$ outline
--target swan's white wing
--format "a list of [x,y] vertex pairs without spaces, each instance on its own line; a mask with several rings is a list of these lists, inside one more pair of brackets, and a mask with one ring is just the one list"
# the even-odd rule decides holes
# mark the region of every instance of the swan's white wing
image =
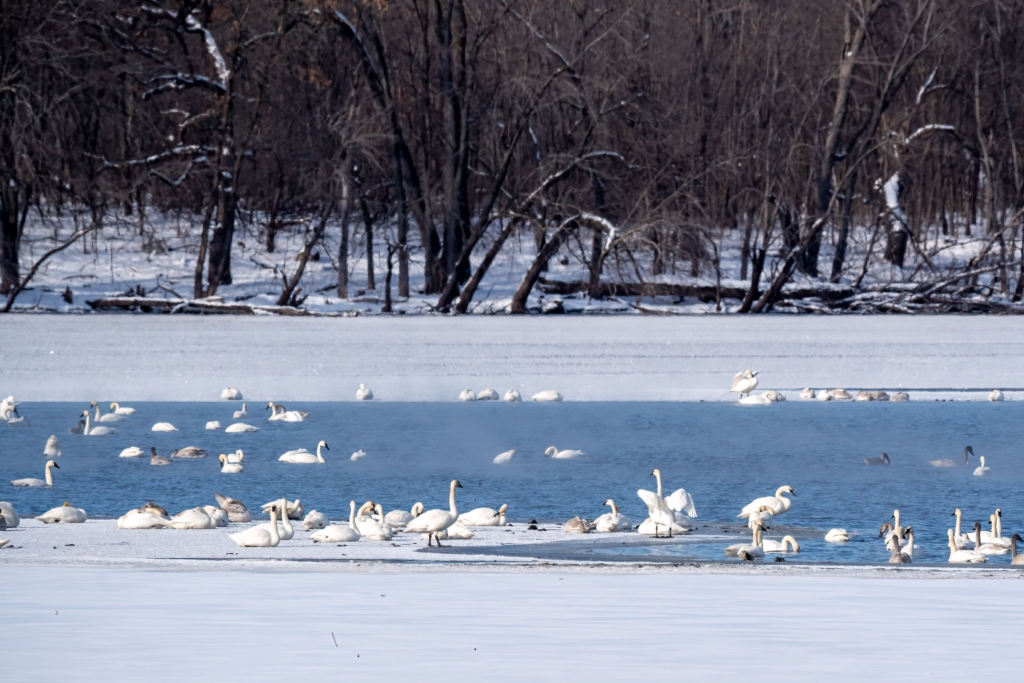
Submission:
[[745,506],[741,511],[741,513],[737,516],[741,518],[749,517],[750,513],[757,511],[760,506],[764,505],[768,506],[774,510],[776,505],[778,504],[778,499],[770,496],[756,499]]
[[684,513],[691,518],[696,518],[698,515],[691,495],[684,489],[681,488],[676,490],[673,494],[665,499],[666,506],[671,510]]
[[732,380],[731,391],[735,391],[740,383],[744,381],[743,372],[736,374]]
[[660,508],[661,503],[656,493],[648,490],[640,489],[637,494],[647,506],[650,515],[654,515]]

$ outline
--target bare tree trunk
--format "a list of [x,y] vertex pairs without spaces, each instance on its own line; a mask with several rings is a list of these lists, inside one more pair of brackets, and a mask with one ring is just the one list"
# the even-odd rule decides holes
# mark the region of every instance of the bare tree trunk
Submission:
[[385,285],[385,303],[382,309],[382,313],[392,313],[392,303],[391,288],[393,269],[393,259],[397,246],[389,243],[387,253]]
[[203,285],[203,271],[205,266],[209,241],[209,233],[213,212],[217,204],[217,182],[214,181],[209,201],[203,217],[199,249],[197,254],[194,272],[194,279],[193,296],[197,299],[205,297],[205,289]]
[[296,305],[298,303],[295,298],[300,290],[296,289],[302,277],[313,247],[321,240],[326,228],[327,222],[332,209],[332,203],[328,202],[323,208],[320,219],[313,232],[311,239],[305,244],[298,257],[298,265],[291,279],[285,279],[285,285],[277,301],[278,306]]
[[859,173],[855,170],[850,173],[850,178],[847,183],[842,205],[842,219],[841,230],[833,260],[830,282],[836,283],[840,281],[847,251],[849,235],[853,219],[852,215],[853,195]]
[[[6,183],[0,183],[0,294],[9,294],[20,284],[19,254],[23,223],[21,219],[21,193],[14,180]],[[27,200],[23,203],[28,204]]]
[[[501,250],[508,237],[512,234],[518,221],[509,219],[495,241],[473,273],[470,279],[463,288],[455,308],[458,313],[465,314],[473,298],[481,280],[489,269],[497,255]],[[546,261],[541,267],[541,273],[546,269]]]
[[540,276],[543,264],[555,254],[571,228],[576,223],[574,218],[562,225],[547,242],[544,247],[534,260],[524,279],[512,298],[510,313],[517,314],[527,313],[527,303],[528,297]]
[[347,176],[343,176],[341,180],[342,184],[342,206],[340,242],[338,260],[338,280],[337,297],[342,298],[348,298],[348,263],[349,241],[349,223],[351,215],[350,188],[350,183]]
[[375,290],[374,263],[373,222],[373,218],[367,201],[365,196],[360,192],[360,204],[363,217],[365,234],[367,267],[367,290]]

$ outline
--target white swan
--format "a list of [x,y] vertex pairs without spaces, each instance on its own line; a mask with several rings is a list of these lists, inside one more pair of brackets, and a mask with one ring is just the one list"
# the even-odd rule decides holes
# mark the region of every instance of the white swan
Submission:
[[475,526],[481,527],[490,526],[505,526],[506,522],[505,514],[508,507],[508,504],[502,504],[498,510],[484,507],[474,509],[459,516],[458,521],[463,525],[468,527]]
[[278,404],[274,404],[271,400],[266,408],[272,410],[272,414],[269,420],[272,421],[298,422],[304,421],[304,418],[309,416],[308,412],[286,410],[285,406]]
[[738,399],[738,403],[742,405],[770,405],[772,401],[767,396],[763,395],[747,394],[749,395],[743,395]]
[[545,451],[545,456],[554,459],[573,459],[585,455],[584,451],[568,449],[564,450],[560,450],[553,446],[550,446]]
[[247,433],[259,431],[259,428],[243,423],[235,423],[230,425],[225,429],[225,433]]
[[774,390],[767,390],[761,395],[766,399],[771,402],[786,402],[786,396],[782,392]]
[[115,414],[120,415],[132,415],[137,411],[133,408],[125,406],[121,406],[116,402],[112,402],[109,407],[110,411]]
[[221,473],[242,473],[245,467],[239,462],[229,462],[227,454],[220,454],[218,459],[221,464]]
[[1021,535],[1014,533],[1010,540],[1011,540],[1011,546],[1012,554],[1011,565],[1024,565],[1024,555],[1018,554],[1017,547],[1017,543],[1022,541]]
[[732,381],[730,393],[738,393],[742,396],[750,393],[757,387],[758,383],[757,375],[759,374],[758,371],[746,370],[735,375]]
[[480,401],[499,400],[499,395],[497,391],[493,389],[489,388],[485,388],[476,394],[476,400]]
[[828,390],[823,389],[816,393],[815,398],[820,401],[833,401],[834,399],[832,392]]
[[118,457],[123,458],[130,458],[141,457],[145,455],[144,451],[140,448],[136,446],[132,446],[124,449],[120,453]]
[[984,555],[1000,555],[1007,554],[1010,549],[1009,545],[998,544],[991,542],[991,535],[990,542],[984,542],[981,537],[981,524],[976,522],[974,530],[974,539],[975,551]]
[[502,399],[507,402],[521,402],[521,395],[519,391],[515,389],[506,391]]
[[988,396],[988,400],[991,402],[1000,402],[1004,401],[1004,394],[999,390],[995,388]]
[[350,457],[350,461],[357,461],[361,459],[366,457],[367,453],[361,449],[355,452],[354,451]]
[[798,394],[801,399],[809,400],[815,398],[815,391],[810,388],[805,388]]
[[448,511],[437,509],[428,510],[409,522],[404,530],[409,533],[423,533],[428,534],[428,547],[432,538],[437,541],[439,547],[441,547],[440,541],[437,537],[438,533],[447,529],[457,521],[458,515],[455,492],[457,488],[463,488],[459,480],[452,480],[450,487],[450,507]]
[[266,526],[255,526],[235,534],[228,534],[229,538],[240,547],[275,547],[280,543],[280,538],[277,527],[277,510],[273,507],[270,511],[271,518],[268,529]]
[[376,504],[375,509],[377,514],[377,518],[359,525],[358,526],[361,535],[366,539],[372,541],[390,541],[393,536],[393,531],[391,527],[386,524],[386,519],[381,504]]
[[988,561],[986,556],[973,550],[962,549],[958,549],[954,541],[954,534],[953,529],[947,529],[948,545],[950,549],[949,563],[961,564],[966,563],[984,563]]
[[171,518],[167,526],[174,529],[183,530],[197,530],[212,529],[217,527],[215,520],[210,517],[202,507],[197,507],[184,510]]
[[751,530],[752,536],[751,543],[742,543],[730,545],[723,550],[727,556],[739,557],[742,553],[755,557],[764,558],[764,551],[761,546],[762,542],[762,530],[760,525],[755,523]]
[[961,529],[962,521],[962,512],[960,508],[956,508],[951,516],[956,517],[954,540],[957,549],[963,549],[968,544],[973,542],[967,534],[962,533]]
[[834,400],[852,400],[854,397],[847,391],[844,389],[838,388],[830,390],[830,392]]
[[83,429],[83,435],[90,436],[99,436],[108,435],[116,433],[116,429],[104,426],[91,427],[91,417],[89,411],[85,410],[82,415],[85,419],[85,425]]
[[870,466],[890,465],[890,457],[884,452],[880,455],[882,456],[865,458],[864,460],[864,464]]
[[99,423],[104,422],[119,422],[127,419],[124,415],[120,415],[116,413],[101,414],[99,406],[96,401],[91,401],[90,406],[95,409],[95,422]]
[[243,403],[242,409],[237,411],[233,411],[233,419],[242,419],[248,417],[247,408],[245,403]]
[[593,523],[594,531],[602,533],[611,533],[632,530],[632,522],[620,513],[618,508],[612,499],[608,499],[603,504],[611,507],[611,512],[600,515]]
[[793,536],[787,535],[782,538],[781,541],[777,541],[769,539],[763,539],[761,544],[762,548],[765,553],[786,553],[790,552],[797,553],[801,552],[799,544]]
[[[286,509],[278,511],[283,515],[286,514],[291,520],[298,520],[302,519],[305,513],[304,508],[300,499],[289,501],[285,498]],[[261,508],[266,515],[270,507],[281,504],[279,500],[275,500],[262,505]]]
[[505,464],[511,462],[514,458],[517,451],[516,449],[511,449],[511,450],[503,452],[499,454],[491,461],[495,464]]
[[152,425],[151,431],[156,432],[169,432],[178,431],[178,429],[172,424],[168,422],[159,422]]
[[85,510],[72,506],[70,502],[65,502],[63,506],[54,508],[41,515],[36,517],[37,520],[46,524],[61,523],[83,523],[88,519]]
[[322,529],[329,525],[329,520],[326,515],[314,509],[307,514],[303,521],[303,527],[308,530],[315,529]]
[[361,536],[355,525],[355,501],[350,501],[350,516],[348,526],[335,525],[331,525],[310,535],[309,538],[314,542],[343,543],[354,542],[360,540]]
[[[939,459],[930,461],[930,465],[934,467],[951,467],[959,465],[956,461],[946,458],[948,459]],[[963,465],[969,465],[969,455],[974,455],[973,448],[969,445],[965,447],[963,455]]]
[[763,530],[771,529],[774,517],[774,514],[771,508],[766,505],[762,505],[756,511],[752,512],[748,518],[748,527],[753,528],[753,523],[760,523]]
[[986,461],[985,456],[980,456],[980,465],[974,470],[973,475],[976,476],[985,476],[990,472],[990,468],[986,466]]
[[34,487],[53,487],[53,482],[51,472],[51,468],[61,468],[52,460],[48,460],[45,465],[44,475],[45,480],[33,478],[25,478],[11,481],[13,486]]
[[61,448],[61,444],[55,435],[51,435],[48,439],[44,448],[44,457],[52,458],[61,456],[62,453]]
[[411,511],[407,512],[403,510],[393,510],[387,513],[385,517],[386,523],[396,529],[404,529],[407,524],[425,511],[422,502],[417,502],[412,506]]
[[824,538],[825,541],[831,543],[845,543],[849,541],[849,536],[846,530],[841,528],[833,528],[827,532]]
[[15,510],[12,504],[6,501],[0,501],[0,513],[5,519],[7,528],[17,528],[20,524],[20,517]]
[[234,388],[229,387],[222,390],[221,395],[221,399],[226,400],[242,400],[242,395],[240,391]]
[[462,402],[471,402],[476,400],[475,393],[471,390],[467,389],[460,392],[458,400]]
[[275,526],[280,523],[284,529],[279,531],[279,538],[283,541],[291,540],[294,536],[294,529],[288,516],[285,511],[287,500],[283,498],[273,503],[268,511],[277,511],[278,516],[276,521],[260,524],[259,527],[269,528],[272,523]]
[[225,511],[232,523],[244,523],[252,521],[253,516],[250,510],[239,500],[226,497],[216,492],[214,495],[219,507]]
[[205,426],[205,430],[217,430],[221,429],[221,425],[219,421],[208,421]]
[[[441,539],[464,540],[472,539],[474,537],[474,533],[457,521],[447,529],[438,533],[437,538]],[[421,534],[421,537],[426,537],[426,534]]]
[[769,507],[776,516],[788,512],[791,507],[792,501],[782,495],[785,493],[795,497],[795,493],[791,486],[786,485],[778,488],[774,496],[758,498],[746,505],[738,516],[738,518],[745,518],[749,517],[751,513],[757,510],[763,505]]
[[356,400],[372,400],[374,397],[372,390],[364,386],[364,384],[360,383],[359,388],[356,393]]
[[538,402],[561,402],[563,399],[562,395],[557,391],[553,390],[545,390],[536,393],[531,396],[531,400]]
[[205,505],[201,507],[205,513],[214,521],[216,527],[225,527],[229,524],[230,520],[227,513],[221,508],[210,505]]
[[158,455],[156,451],[155,447],[151,447],[151,455],[150,466],[164,466],[172,464],[172,459],[167,457]]
[[656,477],[658,491],[654,492],[642,489],[638,490],[637,494],[648,507],[649,516],[638,528],[638,534],[660,537],[662,531],[667,531],[670,538],[674,534],[686,533],[688,529],[680,523],[680,519],[671,505],[675,504],[684,503],[682,512],[686,511],[687,517],[691,511],[692,516],[696,518],[696,512],[691,499],[683,488],[672,494],[674,498],[672,504],[662,496],[662,481],[660,469],[655,469],[650,474]]
[[142,511],[138,509],[132,509],[117,519],[117,528],[128,530],[157,529],[166,527],[170,521],[169,519],[146,511]]
[[303,449],[289,451],[281,455],[278,460],[282,462],[293,464],[323,464],[325,461],[322,455],[322,449],[330,450],[326,442],[322,440],[318,443],[315,455]]
[[358,528],[358,525],[372,520],[375,506],[374,501],[367,501],[359,507],[356,513],[355,520]]

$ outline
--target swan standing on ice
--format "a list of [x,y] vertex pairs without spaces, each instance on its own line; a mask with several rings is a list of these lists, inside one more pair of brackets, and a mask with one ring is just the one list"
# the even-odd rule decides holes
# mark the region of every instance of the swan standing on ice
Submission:
[[536,393],[530,397],[532,401],[539,402],[561,402],[563,399],[562,395],[557,391],[553,390],[546,390]]
[[498,510],[484,507],[474,509],[459,516],[458,521],[466,527],[474,526],[480,527],[491,526],[505,526],[506,520],[505,514],[508,507],[508,504],[502,504]]
[[324,514],[314,509],[307,514],[303,521],[303,527],[308,530],[325,528],[329,523],[328,517]]
[[431,538],[437,541],[438,547],[441,547],[440,540],[437,536],[440,532],[446,530],[457,522],[459,515],[456,504],[456,489],[463,487],[457,479],[450,483],[450,507],[448,511],[437,509],[428,510],[408,523],[405,530],[408,533],[415,533],[428,534],[428,548],[431,543]]
[[393,510],[387,513],[385,517],[385,522],[394,528],[400,530],[404,529],[407,524],[425,511],[422,502],[416,502],[412,507],[410,513],[403,510]]
[[228,515],[229,519],[232,523],[244,523],[252,521],[253,516],[250,510],[239,500],[226,497],[218,493],[214,494],[219,507],[225,511]]
[[730,392],[740,394],[741,398],[754,390],[758,385],[758,381],[757,376],[760,372],[751,370],[746,370],[735,375],[732,381]]
[[458,400],[462,402],[469,402],[477,400],[475,394],[472,390],[467,389],[462,391],[459,395]]
[[495,464],[503,464],[511,462],[513,460],[516,453],[516,449],[512,449],[499,454],[491,461]]
[[680,489],[675,492],[666,500],[662,495],[662,479],[660,469],[655,469],[650,474],[656,477],[657,485],[657,492],[641,489],[636,493],[648,507],[649,517],[638,528],[638,534],[660,537],[662,529],[667,530],[670,538],[673,534],[685,533],[689,530],[680,523],[682,517],[676,515],[677,510],[673,509],[672,504],[681,505],[682,509],[677,512],[683,512],[689,517],[695,518],[697,514],[689,495],[684,489]]
[[515,389],[511,389],[506,392],[503,397],[503,400],[507,402],[521,402],[521,395],[519,391]]
[[603,504],[611,507],[611,512],[600,515],[593,523],[594,530],[601,533],[611,533],[632,530],[632,522],[620,513],[618,508],[612,499],[608,499]]
[[242,400],[242,394],[238,389],[228,387],[221,391],[221,399],[226,400]]
[[270,513],[270,521],[269,528],[262,526],[255,526],[235,534],[229,534],[229,538],[240,547],[275,547],[280,543],[280,538],[277,527],[277,512],[276,508],[271,508]]
[[134,446],[123,449],[120,453],[118,457],[123,458],[129,458],[140,457],[144,456],[144,452],[141,448]]
[[235,423],[225,428],[225,433],[246,433],[259,431],[259,428],[243,423]]
[[51,435],[48,439],[45,446],[43,455],[49,458],[58,457],[62,455],[61,444],[55,435]]
[[959,564],[972,563],[986,563],[988,558],[984,555],[973,550],[963,549],[957,548],[954,538],[954,533],[953,529],[947,529],[948,545],[950,549],[949,563]]
[[864,462],[865,465],[873,466],[882,465],[889,465],[890,461],[889,456],[883,452],[881,456],[877,457],[870,457],[865,459]]
[[310,535],[309,538],[314,542],[343,543],[354,542],[360,540],[361,536],[355,525],[355,500],[350,501],[350,516],[348,526],[335,525],[331,525]]
[[92,427],[91,422],[91,417],[89,411],[85,410],[82,415],[85,419],[85,424],[83,430],[83,435],[90,436],[99,436],[108,435],[116,433],[116,429],[104,426],[98,426]]
[[233,419],[243,419],[248,417],[247,408],[245,403],[243,403],[242,409],[237,411],[233,411]]
[[315,455],[302,448],[284,453],[279,457],[279,461],[292,464],[321,464],[325,463],[321,449],[330,450],[325,440],[322,440],[318,443]]
[[244,467],[241,462],[241,457],[238,462],[229,462],[227,454],[220,454],[218,459],[221,464],[220,473],[243,473]]
[[485,388],[476,394],[476,400],[481,401],[499,400],[499,394],[493,389],[489,388]]
[[976,476],[984,476],[990,473],[990,468],[986,466],[986,461],[985,456],[980,456],[980,465],[974,470],[973,475]]
[[121,406],[116,402],[112,402],[109,408],[112,413],[119,415],[132,415],[137,411],[133,408],[125,406]]
[[778,488],[774,496],[758,498],[746,505],[738,516],[738,518],[748,518],[752,512],[756,511],[763,505],[769,507],[775,516],[788,512],[792,504],[791,500],[783,496],[784,492],[792,496],[796,495],[792,487],[786,485]]
[[11,481],[13,486],[34,487],[53,487],[51,468],[61,468],[52,460],[46,461],[44,473],[45,480],[33,478],[25,478]]
[[554,459],[573,459],[585,455],[585,452],[578,450],[558,450],[556,447],[552,446],[545,449],[545,456]]
[[373,400],[374,396],[372,390],[366,387],[364,384],[360,383],[359,388],[355,394],[357,400]]
[[104,422],[116,422],[123,421],[127,419],[124,415],[120,415],[116,413],[112,412],[105,414],[101,414],[98,403],[95,400],[90,402],[90,406],[95,409],[95,420],[97,423]]
[[69,502],[65,502],[63,506],[54,508],[39,516],[35,519],[46,524],[63,523],[85,523],[87,516],[85,510],[75,507]]
[[824,538],[825,541],[831,543],[845,543],[849,541],[849,536],[846,530],[841,528],[833,528],[827,532]]
[[152,425],[151,431],[156,432],[169,432],[178,431],[176,427],[172,424],[168,422],[159,422]]
[[0,514],[5,520],[7,528],[15,528],[19,526],[20,522],[20,517],[15,510],[12,504],[6,501],[0,501]]
[[271,400],[266,409],[272,410],[272,414],[269,420],[272,421],[298,422],[304,421],[304,418],[309,416],[309,412],[297,411],[290,411],[280,404],[274,404]]
[[172,459],[167,457],[158,455],[156,451],[155,447],[151,447],[151,457],[150,466],[164,466],[172,464]]
[[991,402],[1000,402],[1004,401],[1004,394],[999,390],[995,388],[988,396],[988,400]]
[[[951,459],[939,459],[930,461],[930,465],[934,467],[951,467],[956,466],[959,464]],[[970,463],[968,455],[974,455],[972,446],[969,445],[965,447],[963,454],[963,465],[968,466]]]

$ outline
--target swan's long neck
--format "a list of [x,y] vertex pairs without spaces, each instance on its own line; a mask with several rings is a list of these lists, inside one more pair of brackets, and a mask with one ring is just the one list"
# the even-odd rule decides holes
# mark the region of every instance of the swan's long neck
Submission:
[[354,530],[356,529],[355,524],[355,502],[350,500],[350,517],[349,524],[350,528]]
[[955,533],[955,538],[961,538],[962,536],[961,526],[962,514],[960,508],[956,509],[954,514],[956,518]]
[[999,511],[995,515],[995,536],[998,538],[1002,538],[1001,525],[1001,515]]
[[316,453],[318,462],[322,463],[326,463],[322,455],[321,448],[322,450],[322,444],[318,444]]
[[657,482],[657,495],[658,499],[661,499],[663,490],[662,487],[662,480],[660,470],[656,470],[655,474]]
[[609,504],[612,510],[612,513],[613,517],[619,516],[618,515],[618,508],[614,501],[610,500]]
[[95,412],[96,414],[95,419],[100,422],[100,417],[101,415],[99,406],[98,403],[95,407]]
[[1016,538],[1011,538],[1011,561],[1016,558],[1018,554],[1017,547],[1017,543]]
[[83,435],[90,435],[90,427],[91,423],[90,419],[90,415],[88,411],[85,411],[85,420],[86,424],[85,425]]
[[953,530],[948,530],[948,545],[950,549],[951,553],[956,552],[958,549],[954,540]]
[[900,512],[898,509],[894,511],[895,529],[899,535],[900,525]]
[[291,524],[287,509],[288,503],[287,499],[282,499],[282,523],[285,529],[289,534],[295,533]]
[[456,483],[452,482],[450,489],[450,513],[453,517],[458,518],[458,512],[456,502]]
[[981,540],[981,536],[980,525],[976,525],[975,530],[975,540],[976,548],[982,546]]
[[46,485],[52,487],[53,484],[52,479],[51,470],[51,466],[48,462],[45,468],[45,477]]
[[760,526],[756,526],[754,534],[754,542],[753,544],[759,547],[763,547],[762,530]]
[[270,515],[271,513],[271,527],[270,531],[272,543],[273,545],[277,545],[280,541],[280,536],[278,531],[277,522],[277,514],[275,509],[272,509]]

